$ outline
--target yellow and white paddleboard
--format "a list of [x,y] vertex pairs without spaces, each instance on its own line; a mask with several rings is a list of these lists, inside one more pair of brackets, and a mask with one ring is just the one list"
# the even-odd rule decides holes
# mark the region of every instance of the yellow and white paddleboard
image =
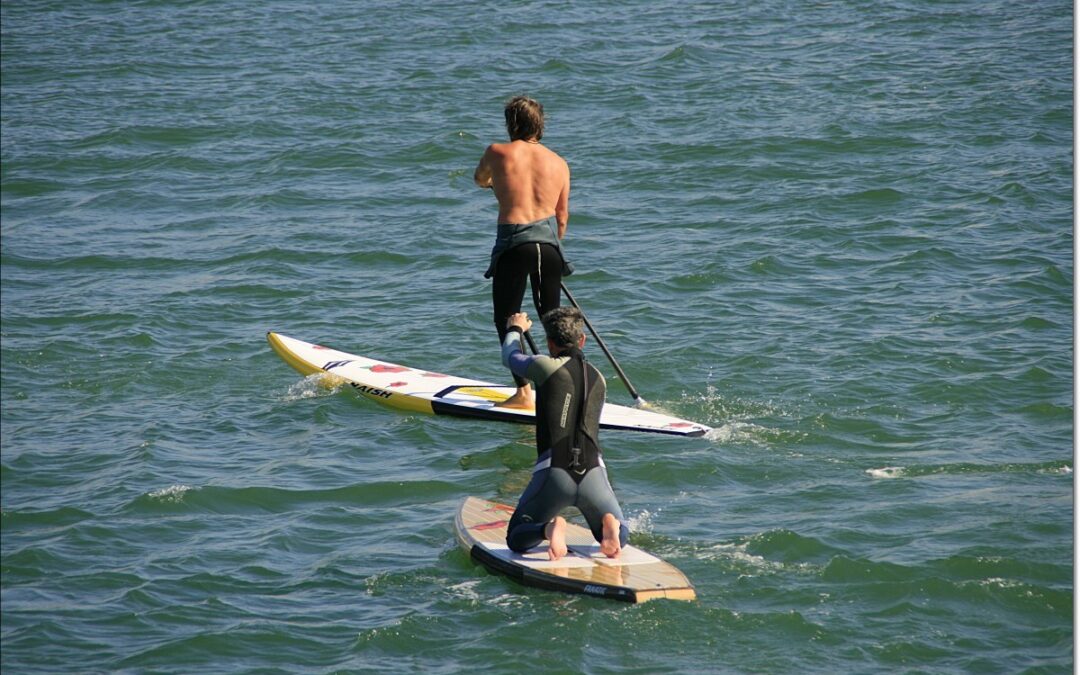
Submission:
[[455,527],[459,541],[472,558],[493,572],[505,574],[525,585],[573,593],[579,593],[628,602],[639,603],[656,599],[694,600],[696,596],[693,586],[682,572],[672,565],[636,547],[626,546],[617,559],[609,559],[600,552],[599,546],[588,529],[568,522],[567,539],[569,553],[558,561],[549,560],[546,544],[521,554],[510,551],[506,543],[507,524],[515,508],[476,497],[467,497],[455,517]]
[[[365,397],[390,406],[411,411],[531,424],[535,424],[534,412],[499,407],[495,405],[513,395],[514,387],[505,386],[417,369],[350,354],[275,333],[269,331],[267,338],[272,348],[291,366],[304,375],[323,373],[334,382],[345,382]],[[637,431],[686,436],[701,436],[711,430],[709,426],[647,410],[606,403],[601,414],[601,428]]]

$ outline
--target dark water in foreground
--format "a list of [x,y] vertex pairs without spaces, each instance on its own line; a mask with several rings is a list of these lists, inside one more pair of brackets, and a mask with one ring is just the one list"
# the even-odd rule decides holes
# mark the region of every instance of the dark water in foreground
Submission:
[[[529,662],[556,672],[1070,672],[1073,659],[1073,69],[1071,3],[954,2],[687,5],[680,3],[457,5],[135,2],[2,4],[2,395],[0,664],[5,672],[517,672]],[[485,144],[501,137],[501,101],[519,91],[540,97],[550,114],[546,142],[570,161],[574,178],[567,250],[580,271],[566,281],[645,398],[664,409],[717,427],[706,440],[609,433],[603,440],[615,487],[633,523],[632,542],[675,562],[696,584],[699,602],[624,606],[523,588],[474,566],[454,542],[450,514],[466,494],[513,500],[527,480],[533,452],[528,428],[397,413],[302,380],[267,348],[266,329],[389,360],[502,382],[483,269],[496,217],[490,194],[471,187],[471,172]],[[629,402],[608,367],[612,400]]]

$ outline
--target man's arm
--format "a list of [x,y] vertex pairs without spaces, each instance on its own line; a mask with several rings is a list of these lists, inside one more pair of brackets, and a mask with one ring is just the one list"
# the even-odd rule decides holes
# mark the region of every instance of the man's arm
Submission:
[[492,149],[490,145],[484,152],[474,173],[474,180],[477,186],[483,188],[493,188],[493,172],[491,166],[491,159]]
[[525,377],[533,358],[525,354],[522,347],[523,334],[531,327],[532,323],[525,313],[518,313],[510,316],[507,321],[507,332],[502,344],[502,364],[520,377]]
[[569,168],[564,161],[565,171],[565,175],[563,185],[557,200],[555,212],[558,229],[557,235],[560,240],[564,238],[568,224],[569,214],[569,206],[568,208],[570,185],[570,175]]
[[528,318],[524,312],[509,316],[507,323],[507,333],[502,346],[502,363],[515,374],[530,381],[536,386],[540,386],[563,365],[567,357],[554,358],[544,355],[530,355],[525,353],[522,345],[523,333],[531,328],[532,322]]

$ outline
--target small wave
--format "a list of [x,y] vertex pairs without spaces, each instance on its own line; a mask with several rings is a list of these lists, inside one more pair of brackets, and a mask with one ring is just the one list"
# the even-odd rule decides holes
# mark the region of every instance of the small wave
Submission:
[[542,65],[541,70],[546,74],[568,74],[573,72],[569,63],[561,59],[554,58],[548,60]]
[[853,201],[866,202],[874,204],[888,204],[900,202],[907,197],[906,193],[890,188],[881,188],[865,190],[848,195],[846,198]]
[[811,563],[803,562],[789,563],[771,560],[750,551],[751,541],[741,543],[720,543],[695,552],[694,557],[701,561],[718,562],[730,567],[741,577],[752,577],[760,575],[776,574],[785,571],[794,571],[809,572],[818,568]]
[[470,579],[463,582],[451,585],[446,588],[446,592],[451,596],[457,598],[474,602],[480,602],[481,596],[476,587],[483,583],[483,579]]
[[178,503],[182,501],[185,494],[192,489],[197,489],[186,485],[176,484],[169,487],[147,493],[148,498],[165,503]]
[[782,565],[766,560],[764,557],[747,552],[748,543],[743,543],[720,543],[698,551],[695,556],[698,560],[713,561],[726,559],[764,569],[779,569]]
[[292,402],[300,400],[336,395],[345,384],[345,379],[321,373],[316,373],[306,377],[302,380],[291,385],[283,398],[283,402]]
[[639,513],[635,514],[629,514],[627,518],[627,524],[631,532],[636,533],[651,533],[653,530],[653,524],[652,520],[654,514],[648,510],[643,510]]
[[1023,581],[1015,579],[1008,579],[1000,577],[989,577],[991,578],[969,580],[965,580],[957,582],[959,586],[976,586],[988,588],[1005,589],[1025,589],[1030,587],[1031,585]]
[[1071,475],[1073,472],[1073,468],[1067,464],[1059,467],[1054,467],[1039,469],[1037,473],[1042,473],[1056,475]]
[[[771,442],[783,437],[794,441],[801,440],[802,433],[787,432],[761,425],[747,420],[778,417],[791,417],[792,413],[781,408],[772,401],[756,401],[721,396],[715,385],[708,384],[703,393],[684,393],[679,408],[685,408],[690,404],[701,409],[704,413],[691,417],[712,426],[712,430],[705,435],[705,439],[719,443],[748,443],[762,448]],[[720,424],[713,421],[719,419],[725,421]]]
[[361,483],[323,489],[290,489],[261,486],[234,487],[210,485],[201,488],[177,485],[150,493],[140,498],[135,506],[183,503],[187,507],[222,514],[249,513],[283,513],[303,504],[398,505],[412,502],[417,494],[450,496],[460,494],[460,487],[455,484],[437,481],[395,481]]
[[881,479],[887,479],[903,477],[907,471],[905,467],[882,467],[884,468],[872,469],[867,469],[866,473],[874,478]]
[[1026,473],[1031,472],[1048,475],[1071,475],[1073,470],[1071,465],[1059,462],[1049,462],[1034,464],[1017,463],[1003,464],[985,464],[961,463],[940,465],[914,466],[907,467],[896,466],[868,469],[864,472],[875,479],[912,478],[940,475],[992,474],[1007,473]]
[[758,555],[787,564],[806,564],[812,562],[824,563],[843,552],[813,537],[800,534],[790,530],[781,528],[767,531],[755,535],[747,541],[747,553]]
[[830,582],[846,583],[869,582],[908,582],[920,579],[921,571],[912,567],[890,562],[843,555],[838,555],[828,561],[821,573],[823,579]]
[[794,268],[781,262],[779,258],[773,255],[767,255],[755,261],[750,266],[751,272],[760,275],[790,275],[795,272]]
[[93,517],[92,513],[72,507],[62,507],[57,509],[42,511],[14,511],[7,509],[0,509],[0,517],[4,522],[5,532],[23,528],[50,527],[60,527],[77,523]]
[[758,445],[764,445],[765,441],[761,438],[770,430],[755,424],[744,422],[733,422],[712,429],[704,435],[707,440],[720,443],[739,442],[747,442]]

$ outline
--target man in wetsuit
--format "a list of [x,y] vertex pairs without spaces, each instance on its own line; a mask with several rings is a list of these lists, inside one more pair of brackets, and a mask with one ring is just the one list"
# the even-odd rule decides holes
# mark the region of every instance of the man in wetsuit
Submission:
[[559,514],[565,507],[574,506],[581,510],[604,555],[615,559],[626,544],[628,533],[620,507],[609,482],[598,441],[599,420],[606,393],[606,383],[601,373],[585,360],[581,350],[585,341],[583,315],[574,307],[558,307],[542,317],[550,356],[528,356],[522,350],[521,337],[532,325],[526,314],[517,312],[509,317],[502,349],[503,363],[517,376],[531,380],[537,388],[536,422],[537,459],[531,480],[521,497],[508,525],[507,543],[511,550],[522,553],[548,539],[550,559],[557,560],[568,553],[565,539],[566,521]]
[[[505,105],[504,114],[510,142],[492,144],[486,149],[475,171],[474,180],[478,186],[493,189],[499,205],[497,238],[485,278],[493,278],[493,314],[500,341],[506,336],[506,318],[520,311],[527,281],[531,280],[534,304],[540,316],[560,305],[561,277],[574,269],[565,261],[560,244],[567,228],[569,213],[570,172],[567,163],[557,154],[540,143],[544,128],[543,107],[535,100],[519,95]],[[500,405],[508,407],[531,408],[534,404],[534,395],[528,382],[516,375],[517,392]]]

